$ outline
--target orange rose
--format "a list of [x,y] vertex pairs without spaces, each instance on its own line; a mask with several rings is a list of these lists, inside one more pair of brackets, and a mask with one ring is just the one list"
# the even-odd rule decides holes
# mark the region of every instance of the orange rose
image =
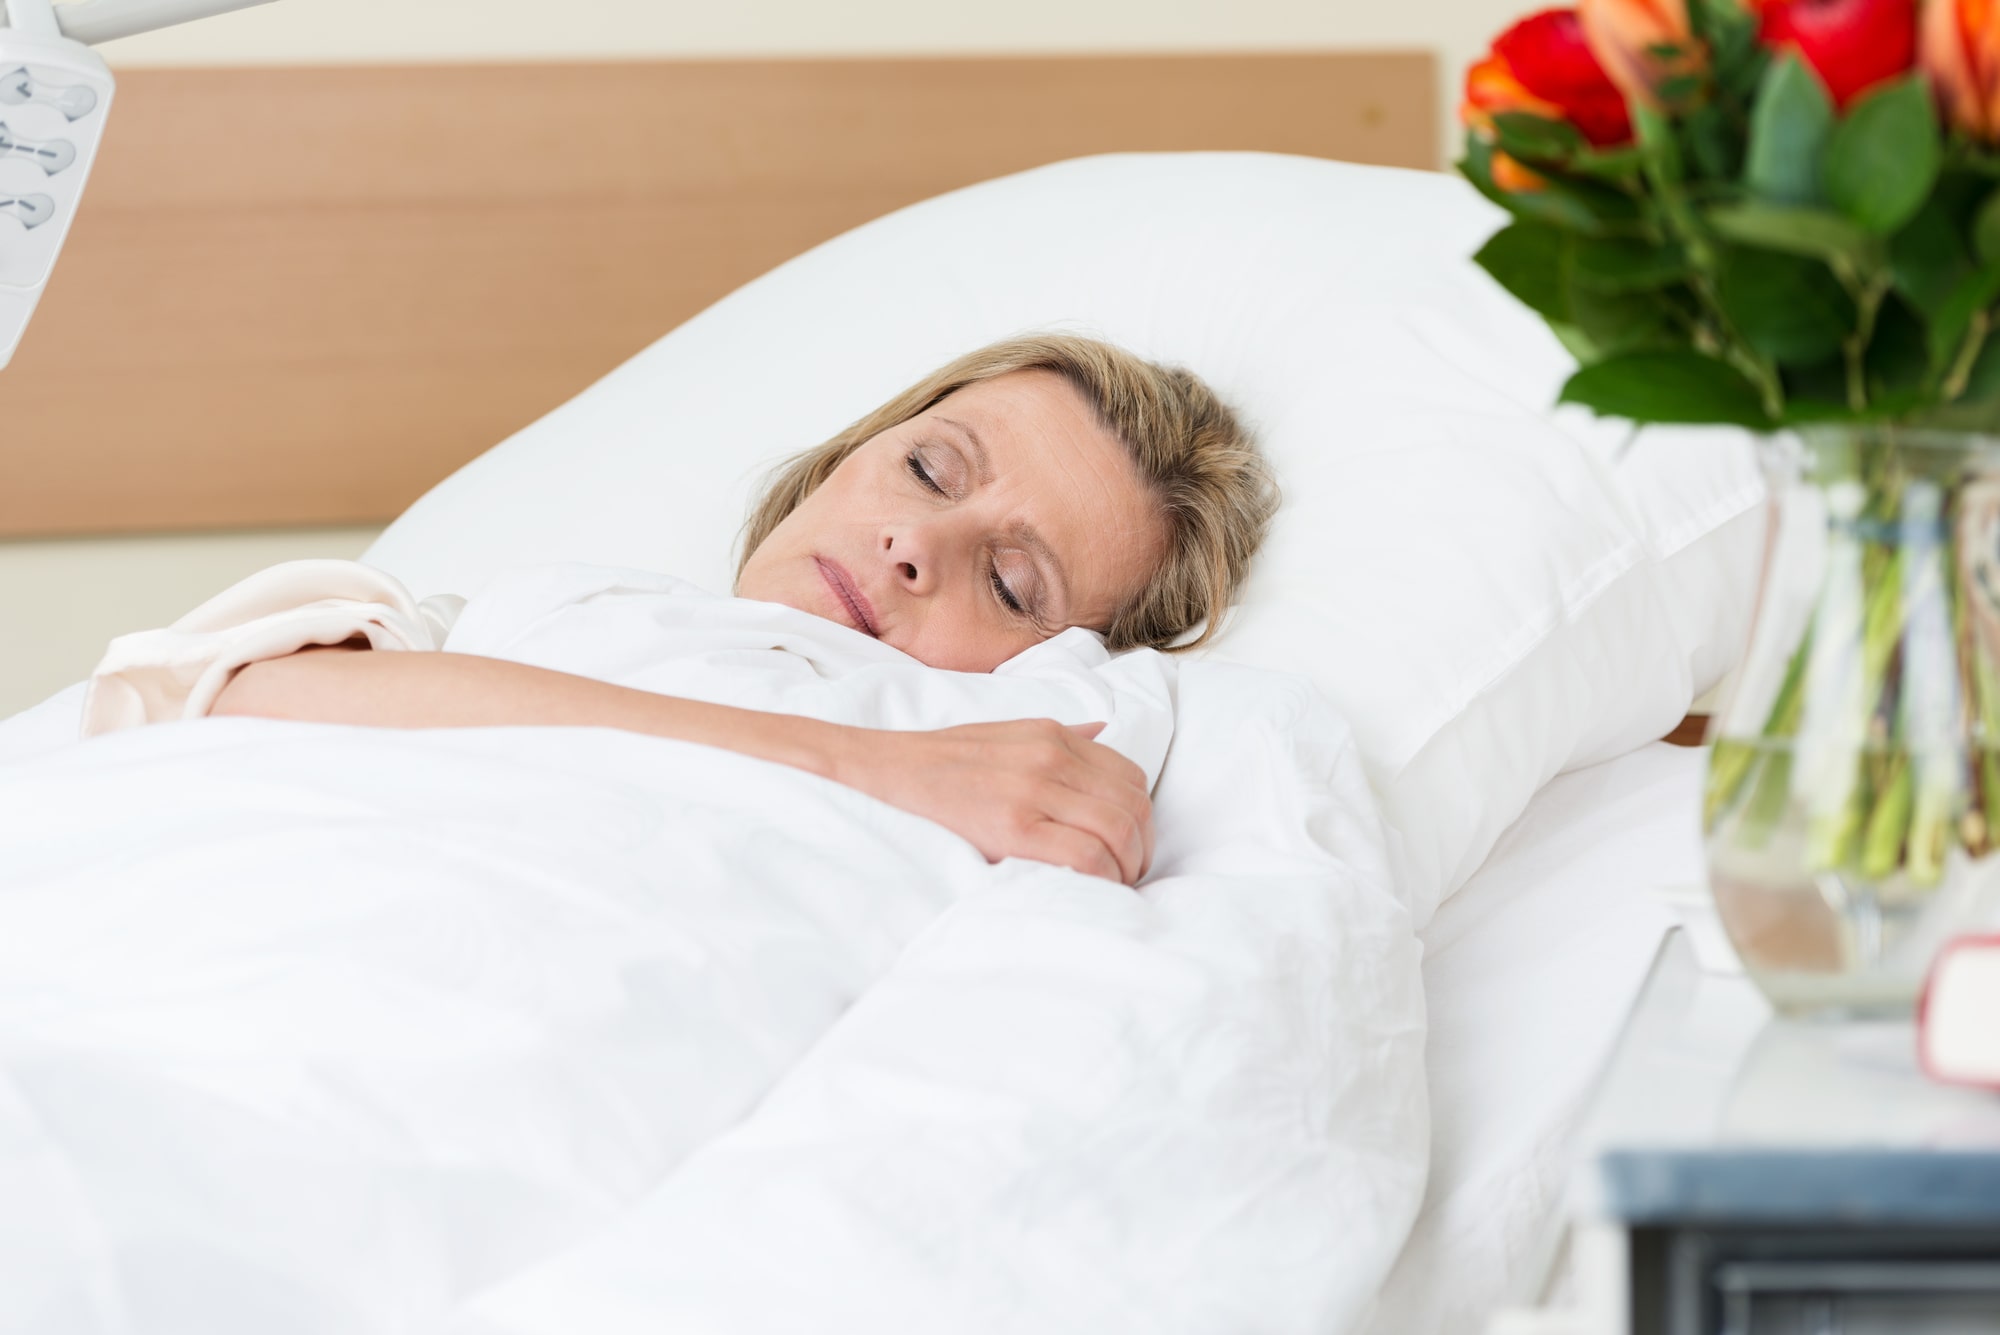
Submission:
[[[1504,60],[1495,56],[1474,65],[1468,72],[1464,99],[1460,109],[1461,123],[1474,132],[1491,138],[1494,114],[1509,112],[1531,114],[1554,120],[1564,119],[1561,108],[1535,97],[1511,74]],[[1507,193],[1523,193],[1543,189],[1544,179],[1504,152],[1495,150],[1489,163],[1493,185]]]
[[[1703,56],[1691,34],[1685,0],[1578,0],[1578,12],[1587,43],[1606,74],[1627,98],[1647,106],[1657,106],[1657,89],[1669,78],[1699,71]],[[1667,57],[1657,53],[1658,47],[1678,47],[1679,55]]]
[[1503,151],[1495,150],[1491,155],[1489,166],[1491,180],[1495,187],[1502,191],[1513,194],[1531,193],[1546,189],[1546,179]]
[[1929,0],[1920,7],[1919,61],[1937,93],[1947,123],[1985,141],[2000,139],[2000,17],[1994,0]]
[[1471,67],[1467,74],[1464,97],[1460,110],[1460,121],[1469,128],[1490,133],[1494,114],[1504,112],[1520,112],[1557,120],[1564,119],[1561,108],[1552,103],[1536,97],[1514,76],[1503,58],[1493,55]]

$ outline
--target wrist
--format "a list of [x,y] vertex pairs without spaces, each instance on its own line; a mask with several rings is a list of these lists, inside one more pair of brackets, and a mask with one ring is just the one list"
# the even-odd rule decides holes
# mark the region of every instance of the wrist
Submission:
[[252,688],[250,680],[251,671],[261,665],[257,661],[241,666],[232,671],[210,703],[206,711],[207,716],[216,717],[253,713],[249,699]]
[[644,718],[622,725],[656,736],[720,747],[852,786],[862,747],[861,739],[872,734],[867,730],[794,715],[778,714],[592,682],[595,689],[639,702]]
[[816,720],[793,720],[809,725],[799,731],[794,740],[800,747],[800,758],[792,762],[798,767],[846,786],[855,787],[857,762],[865,749],[865,738],[871,730]]

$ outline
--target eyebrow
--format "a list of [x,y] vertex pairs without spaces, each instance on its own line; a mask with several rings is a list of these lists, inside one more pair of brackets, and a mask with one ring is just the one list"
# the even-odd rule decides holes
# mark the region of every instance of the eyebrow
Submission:
[[[1054,550],[1033,526],[1022,522],[1014,527],[1010,536],[1033,554],[1050,572],[1062,610],[1067,613],[1071,608],[1070,587],[1066,568]],[[976,475],[981,485],[990,485],[994,479],[990,456],[973,428],[960,420],[936,414],[933,419],[955,428],[966,438]]]
[[955,427],[963,434],[969,445],[975,472],[981,485],[990,485],[994,477],[989,456],[978,435],[970,426],[956,419],[936,414],[933,420]]

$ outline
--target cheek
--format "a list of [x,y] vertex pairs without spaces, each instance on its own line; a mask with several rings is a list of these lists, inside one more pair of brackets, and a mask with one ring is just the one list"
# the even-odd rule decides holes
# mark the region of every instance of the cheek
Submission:
[[836,473],[802,501],[772,530],[759,550],[760,554],[795,556],[810,551],[824,542],[828,534],[842,526],[843,516],[854,509],[852,500],[846,495],[841,477]]
[[1042,637],[1028,628],[1001,623],[975,598],[933,604],[925,610],[923,621],[911,643],[899,646],[907,653],[930,666],[957,671],[987,673],[1041,641]]
[[856,457],[849,460],[794,509],[787,522],[796,520],[799,532],[817,534],[880,523],[890,517],[891,498],[886,480],[876,475],[878,470],[865,467],[869,461]]

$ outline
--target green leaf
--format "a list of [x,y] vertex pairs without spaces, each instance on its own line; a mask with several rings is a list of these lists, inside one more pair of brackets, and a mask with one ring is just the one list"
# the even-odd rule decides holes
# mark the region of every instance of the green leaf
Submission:
[[2000,176],[2000,158],[1993,155],[1985,146],[1961,131],[1952,131],[1947,135],[1946,152],[1949,167],[1990,180]]
[[1579,329],[1566,323],[1550,321],[1548,325],[1561,344],[1579,364],[1587,364],[1599,360],[1603,354]]
[[1572,235],[1549,224],[1519,220],[1490,237],[1474,258],[1508,293],[1551,321],[1566,321],[1571,318],[1566,278]]
[[1586,405],[1599,415],[1627,418],[1641,423],[1722,423],[1761,428],[1771,425],[1757,389],[1734,368],[1717,359],[1686,349],[1630,353],[1578,370],[1564,385],[1558,401]]
[[1821,178],[1821,164],[1834,124],[1834,106],[1822,81],[1793,51],[1768,67],[1751,114],[1744,182],[1754,197],[1769,203],[1800,205],[1819,204],[1825,199]]
[[1973,265],[1962,238],[1958,217],[1942,189],[1890,240],[1888,259],[1895,290],[1912,303],[1917,311],[1927,316],[1937,311],[1949,298],[1955,287],[1973,272]]
[[1587,142],[1576,127],[1567,122],[1519,112],[1504,112],[1494,115],[1493,122],[1497,148],[1529,164],[1548,163],[1562,164],[1587,146]]
[[1947,298],[1930,314],[1929,338],[1933,363],[1940,368],[1948,367],[1955,357],[1974,315],[2000,298],[2000,265],[1990,265],[1954,286]]
[[1577,243],[1573,255],[1573,274],[1575,283],[1605,292],[1630,292],[1654,290],[1683,280],[1690,273],[1686,257],[1679,247],[1623,238],[1583,238]]
[[1571,323],[1588,339],[1600,357],[1659,346],[1686,346],[1686,336],[1674,329],[1670,308],[1653,293],[1610,293],[1572,282],[1568,293],[1571,306]]
[[1568,181],[1554,177],[1546,178],[1544,189],[1519,193],[1503,191],[1493,182],[1491,168],[1493,146],[1476,136],[1467,139],[1465,155],[1457,165],[1459,170],[1482,194],[1520,218],[1544,222],[1593,235],[1637,230],[1641,222],[1638,201],[1618,190],[1584,181]]
[[1497,203],[1506,205],[1506,195],[1493,182],[1491,172],[1491,145],[1476,135],[1470,135],[1466,139],[1464,156],[1454,164],[1458,172],[1483,195]]
[[1926,324],[1907,302],[1893,294],[1885,298],[1878,311],[1864,358],[1865,373],[1871,402],[1894,395],[1916,391],[1923,387],[1932,369]]
[[1742,172],[1745,147],[1743,129],[1724,107],[1713,103],[1696,108],[1683,120],[1686,157],[1691,166],[1692,173],[1711,180],[1734,182]]
[[1975,251],[1979,260],[1987,264],[2000,262],[2000,190],[1995,190],[1980,207],[1974,218],[1972,235]]
[[1518,194],[1500,189],[1492,178],[1493,145],[1476,136],[1469,136],[1466,142],[1465,154],[1456,165],[1461,174],[1483,195],[1517,217],[1549,221],[1575,229],[1596,231],[1595,220],[1587,216],[1574,220],[1552,215],[1545,204],[1527,204],[1535,195]]
[[[1690,102],[1702,91],[1703,81],[1700,76],[1692,74],[1673,74],[1662,80],[1654,90],[1654,94],[1666,106],[1681,106]],[[1656,54],[1661,51],[1674,53],[1664,58],[1671,59],[1679,54],[1679,48],[1670,45],[1653,49]]]
[[1914,75],[1876,86],[1856,101],[1832,132],[1825,147],[1824,182],[1827,198],[1845,215],[1866,231],[1879,235],[1891,233],[1917,213],[1936,181],[1942,157],[1932,91],[1923,76]]
[[1690,0],[1688,12],[1692,34],[1709,48],[1708,68],[1721,99],[1746,103],[1754,95],[1769,59],[1769,50],[1758,41],[1758,17],[1740,0]]
[[1905,394],[1872,402],[1865,408],[1856,411],[1843,400],[1787,400],[1780,424],[1787,427],[1832,422],[1850,423],[1907,421],[1924,404],[1924,396],[1917,394]]
[[1716,277],[1716,296],[1737,332],[1754,350],[1784,365],[1807,366],[1839,354],[1844,339],[1854,330],[1857,312],[1852,298],[1824,264],[1801,256],[1732,247],[1721,254]]
[[1523,212],[1568,226],[1578,231],[1599,235],[1631,234],[1645,229],[1641,204],[1631,196],[1621,191],[1588,181],[1550,177],[1541,191],[1517,197]]
[[1970,369],[1965,388],[1959,403],[1976,403],[2000,398],[2000,337],[1989,335]]
[[1841,361],[1834,360],[1807,367],[1784,367],[1779,371],[1785,399],[1785,416],[1787,420],[1811,421],[1848,414],[1846,371]]
[[1680,182],[1684,178],[1685,169],[1671,119],[1664,113],[1654,108],[1635,102],[1630,107],[1638,145],[1650,162],[1657,180],[1671,184]]
[[1710,226],[1726,239],[1757,247],[1829,260],[1839,259],[1862,265],[1869,262],[1877,246],[1873,239],[1842,216],[1823,209],[1750,203],[1712,208],[1705,216]]
[[1726,0],[1688,0],[1687,13],[1691,33],[1698,39],[1704,39],[1711,47],[1715,45],[1719,33],[1729,21],[1734,6]]
[[1583,151],[1573,156],[1568,163],[1568,171],[1594,179],[1620,183],[1634,181],[1639,177],[1644,161],[1644,153],[1637,147],[1630,146],[1616,149]]

